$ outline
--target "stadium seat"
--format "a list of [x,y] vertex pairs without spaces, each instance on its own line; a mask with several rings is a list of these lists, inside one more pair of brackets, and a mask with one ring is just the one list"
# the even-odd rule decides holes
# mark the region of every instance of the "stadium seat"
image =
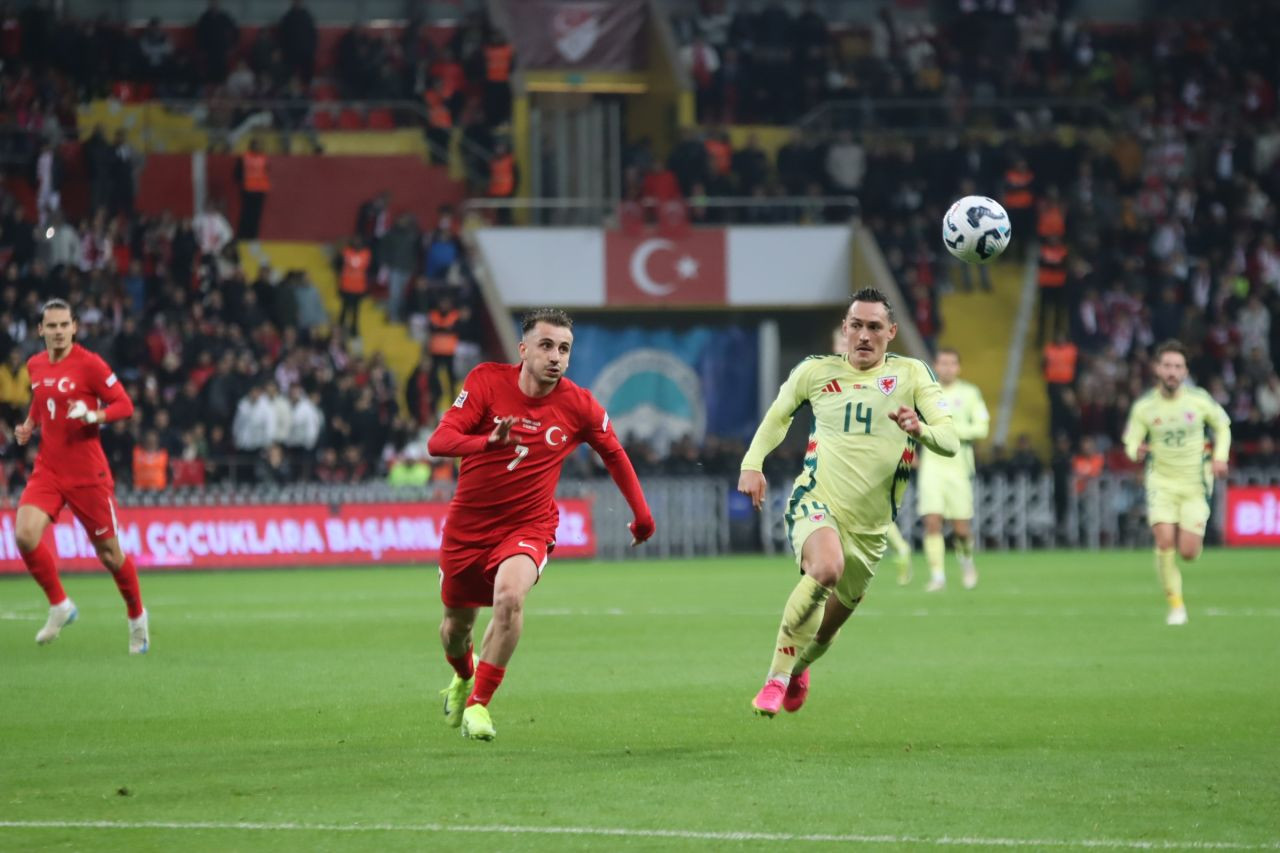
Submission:
[[370,109],[367,118],[367,125],[369,129],[386,130],[394,129],[395,124],[391,109],[381,108]]
[[339,114],[337,126],[342,130],[359,130],[364,128],[364,118],[359,111],[352,108],[343,108]]
[[312,114],[313,125],[317,131],[325,131],[334,129],[336,125],[335,118],[333,111],[326,108],[314,110]]

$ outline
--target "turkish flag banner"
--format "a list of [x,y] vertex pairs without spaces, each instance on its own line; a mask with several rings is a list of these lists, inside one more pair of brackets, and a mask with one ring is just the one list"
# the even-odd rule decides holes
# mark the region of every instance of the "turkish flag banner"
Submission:
[[727,301],[726,268],[726,242],[724,229],[693,229],[681,235],[631,234],[612,231],[606,233],[605,269],[606,287],[606,303],[609,307],[666,304],[723,306]]

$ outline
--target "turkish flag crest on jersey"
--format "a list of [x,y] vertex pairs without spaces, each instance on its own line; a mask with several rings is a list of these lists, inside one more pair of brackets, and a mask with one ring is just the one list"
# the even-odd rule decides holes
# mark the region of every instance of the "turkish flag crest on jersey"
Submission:
[[697,229],[678,236],[663,236],[655,234],[630,235],[617,232],[606,232],[606,301],[609,306],[622,306],[660,304],[722,305],[727,302],[725,230],[721,229]]

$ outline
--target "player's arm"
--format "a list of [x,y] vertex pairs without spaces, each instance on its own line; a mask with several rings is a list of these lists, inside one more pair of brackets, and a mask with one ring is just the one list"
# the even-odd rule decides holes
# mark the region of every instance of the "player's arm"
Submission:
[[601,458],[609,474],[626,501],[633,514],[633,520],[628,526],[633,536],[633,545],[637,545],[652,537],[656,530],[656,525],[633,466],[619,440],[607,414],[597,401],[592,400],[587,415],[587,424],[580,435]]
[[740,466],[739,491],[750,496],[756,509],[762,507],[766,486],[766,482],[762,472],[765,457],[777,447],[785,437],[796,412],[808,399],[805,382],[808,371],[803,363],[794,369],[781,387],[778,395],[767,411],[756,431]]
[[945,407],[941,388],[931,376],[919,375],[914,398],[915,410],[904,407],[889,413],[889,418],[929,450],[943,457],[953,457],[959,452],[960,442],[952,417]]
[[961,442],[972,442],[986,439],[989,435],[990,423],[990,414],[981,395],[975,387],[971,392],[971,397],[967,421],[962,424],[953,420],[957,436]]
[[1122,437],[1123,446],[1126,457],[1135,462],[1142,462],[1147,453],[1146,441],[1148,434],[1148,430],[1141,416],[1141,401],[1137,401],[1131,408]]
[[1230,418],[1220,404],[1206,393],[1204,397],[1205,421],[1213,431],[1214,436],[1212,460],[1213,474],[1218,477],[1226,477],[1230,451],[1231,439]]
[[99,360],[91,369],[90,390],[104,406],[100,408],[92,408],[88,403],[77,399],[68,410],[67,418],[83,421],[87,424],[103,424],[126,419],[132,416],[135,409],[131,399],[116,375],[104,361]]
[[482,422],[486,413],[487,386],[477,367],[466,379],[462,389],[452,406],[443,417],[428,441],[428,453],[435,457],[463,457],[477,453],[491,446],[509,445],[513,441],[509,433],[515,418],[503,418],[490,431],[484,431]]
[[16,425],[14,429],[15,439],[20,446],[26,445],[30,440],[39,424],[38,415],[35,400],[33,395],[32,403],[27,416],[23,422]]

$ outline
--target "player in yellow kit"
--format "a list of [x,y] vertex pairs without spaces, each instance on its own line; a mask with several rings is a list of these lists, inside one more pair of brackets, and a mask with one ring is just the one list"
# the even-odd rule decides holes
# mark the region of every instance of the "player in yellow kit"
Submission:
[[[907,585],[912,581],[911,545],[895,522],[887,528],[888,547],[894,556],[894,561],[898,570],[898,585]],[[848,343],[843,322],[833,330],[832,352],[837,355],[846,356],[848,352]]]
[[918,360],[885,353],[897,330],[891,307],[882,292],[868,288],[856,292],[843,322],[847,355],[812,356],[794,368],[765,416],[742,462],[738,490],[751,497],[757,510],[764,501],[766,485],[762,470],[763,459],[782,441],[797,410],[808,404],[814,421],[805,457],[784,517],[802,577],[787,601],[766,683],[752,702],[757,715],[772,717],[782,708],[796,712],[807,697],[810,665],[826,652],[842,625],[858,605],[886,548],[887,536],[907,482],[916,447],[921,444],[943,455],[953,455],[960,448],[930,367]]
[[959,379],[961,358],[954,349],[939,349],[934,368],[961,447],[956,456],[946,457],[926,451],[921,456],[917,478],[917,511],[924,523],[924,551],[931,575],[926,591],[935,592],[945,588],[945,542],[943,534],[944,520],[952,522],[956,557],[962,570],[962,579],[965,589],[976,588],[978,576],[973,556],[973,539],[971,523],[974,514],[973,481],[975,473],[973,442],[987,438],[991,418],[977,386]]
[[[1130,459],[1146,463],[1145,484],[1148,516],[1155,542],[1156,564],[1169,605],[1167,625],[1185,625],[1188,617],[1182,595],[1182,578],[1175,559],[1179,554],[1188,563],[1199,557],[1209,516],[1214,477],[1221,478],[1227,475],[1231,436],[1229,416],[1205,390],[1184,385],[1188,373],[1185,348],[1177,341],[1167,341],[1155,349],[1156,387],[1135,401],[1129,415],[1123,437],[1125,453]],[[1213,431],[1212,454],[1208,449],[1206,427]]]

